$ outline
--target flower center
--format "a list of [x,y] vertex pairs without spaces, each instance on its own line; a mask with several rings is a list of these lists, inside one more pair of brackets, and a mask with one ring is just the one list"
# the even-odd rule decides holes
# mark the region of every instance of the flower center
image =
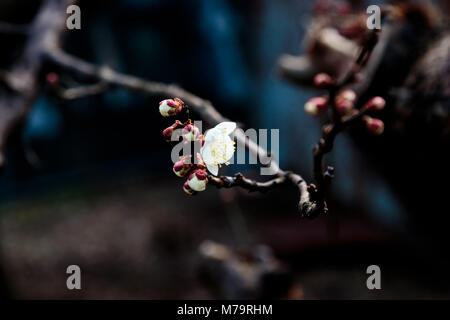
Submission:
[[216,163],[215,164],[226,161],[225,156],[227,148],[227,146],[225,142],[221,139],[216,139],[211,145],[211,151]]
[[228,148],[234,148],[234,146],[227,143],[225,139],[222,139],[218,138],[220,139],[216,139],[210,144],[211,152],[215,160],[214,165],[218,165],[219,164],[224,163],[228,160],[227,155],[229,155]]

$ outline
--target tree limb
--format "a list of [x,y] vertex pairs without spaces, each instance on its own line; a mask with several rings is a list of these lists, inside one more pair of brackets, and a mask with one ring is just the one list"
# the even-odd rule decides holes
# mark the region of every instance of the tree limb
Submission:
[[332,150],[336,136],[343,131],[353,123],[361,119],[366,111],[364,108],[360,110],[356,110],[353,115],[345,117],[340,116],[336,110],[336,99],[337,93],[348,85],[354,82],[356,74],[358,74],[367,63],[378,41],[378,30],[375,29],[367,34],[366,38],[355,61],[352,65],[347,73],[342,76],[342,78],[328,88],[329,93],[328,98],[332,115],[330,124],[324,126],[322,132],[322,137],[313,149],[313,168],[314,178],[317,184],[316,193],[319,199],[323,199],[319,203],[325,206],[323,210],[327,211],[325,197],[328,184],[333,177],[334,172],[334,168],[329,166],[324,171],[323,159],[326,153]]
[[[193,109],[200,117],[211,125],[215,125],[221,122],[230,121],[220,114],[209,101],[203,99],[175,85],[170,85],[158,82],[149,81],[133,76],[120,73],[113,70],[108,67],[101,67],[97,66],[65,52],[61,49],[56,49],[45,52],[49,61],[65,69],[103,82],[113,86],[117,86],[125,88],[150,95],[165,97],[177,97],[181,99]],[[306,181],[299,175],[292,173],[283,171],[275,160],[271,159],[268,166],[272,173],[278,177],[266,183],[253,181],[239,175],[234,177],[212,179],[214,184],[221,187],[226,187],[239,186],[254,190],[261,189],[268,189],[285,182],[289,182],[298,187],[300,195],[299,208],[302,215],[307,216],[318,214],[317,209],[323,207],[315,203],[310,197]],[[241,130],[236,130],[234,135],[237,141],[245,145],[251,153],[262,159],[270,158],[267,152],[257,144],[246,137]]]
[[98,83],[87,85],[83,85],[75,87],[69,88],[56,88],[55,91],[58,96],[62,99],[68,100],[72,100],[79,99],[85,97],[101,94],[107,90],[108,86],[105,82],[99,82]]
[[7,81],[2,82],[5,86],[0,90],[0,166],[4,164],[3,154],[7,139],[13,129],[23,122],[28,112],[38,96],[40,87],[38,77],[44,62],[43,53],[49,51],[50,48],[58,47],[61,41],[61,37],[65,29],[66,9],[68,5],[74,3],[74,0],[46,0],[30,26],[26,43],[22,54],[12,67],[7,74]]

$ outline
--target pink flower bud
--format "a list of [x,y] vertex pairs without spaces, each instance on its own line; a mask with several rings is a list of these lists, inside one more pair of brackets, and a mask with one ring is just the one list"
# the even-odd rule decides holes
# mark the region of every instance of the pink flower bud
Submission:
[[172,140],[172,136],[174,132],[174,130],[183,126],[183,125],[179,120],[175,120],[177,121],[171,126],[163,130],[162,134],[166,141],[170,141]]
[[380,135],[383,133],[384,129],[384,122],[381,120],[376,118],[372,118],[368,116],[365,116],[363,119],[369,132],[376,135]]
[[354,103],[356,99],[356,93],[353,91],[348,89],[343,91],[342,91],[336,96],[335,101],[335,107],[337,112],[342,115],[345,115],[351,112],[354,107]]
[[338,94],[336,98],[336,101],[341,100],[347,100],[353,102],[355,102],[356,98],[356,94],[353,90],[347,89]]
[[193,124],[187,124],[182,130],[182,134],[185,140],[188,141],[195,141],[199,138],[200,134],[200,130]]
[[197,192],[191,189],[188,183],[188,181],[186,181],[183,186],[183,190],[189,195],[195,195]]
[[189,176],[187,182],[190,188],[195,191],[199,192],[200,191],[204,191],[208,182],[207,175],[205,171],[200,169],[195,169]]
[[174,130],[175,129],[171,126],[169,127],[164,130],[163,130],[162,134],[164,138],[168,141],[170,141]]
[[175,115],[181,112],[184,106],[184,102],[180,99],[179,98],[175,98],[173,99],[168,99],[164,100],[159,103],[159,110],[162,116],[167,117]]
[[304,108],[307,113],[314,116],[319,114],[326,110],[326,109],[328,105],[328,99],[327,99],[323,97],[314,97],[310,99],[309,99],[305,105]]
[[368,110],[382,110],[385,106],[386,102],[385,101],[382,97],[376,96],[371,99],[366,103],[365,108]]
[[339,99],[341,100],[337,100],[335,106],[337,112],[342,115],[345,115],[349,113],[353,110],[354,105],[352,101],[344,99]]
[[59,75],[54,72],[49,72],[46,76],[46,80],[49,85],[54,86],[58,84],[59,80]]
[[177,176],[182,177],[183,177],[190,171],[193,166],[194,165],[190,163],[186,163],[189,162],[184,158],[179,161],[176,162],[173,167],[173,171]]
[[331,77],[331,76],[325,73],[318,73],[314,78],[314,85],[321,88],[330,86],[331,85],[335,82],[334,81]]

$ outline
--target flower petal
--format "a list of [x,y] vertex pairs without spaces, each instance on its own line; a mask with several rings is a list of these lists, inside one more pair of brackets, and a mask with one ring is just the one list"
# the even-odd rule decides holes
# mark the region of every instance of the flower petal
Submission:
[[201,156],[203,160],[206,164],[214,164],[216,161],[214,157],[210,146],[212,145],[210,144],[206,144],[200,149]]
[[217,165],[211,164],[206,164],[206,166],[208,170],[212,175],[217,176],[218,172],[219,169]]
[[228,136],[224,136],[223,140],[224,144],[224,157],[222,158],[226,159],[222,162],[220,163],[224,163],[231,159],[232,158],[235,150],[234,144],[232,139],[227,135]]
[[222,122],[215,126],[215,129],[217,129],[223,134],[229,135],[230,134],[236,129],[236,123],[234,122]]
[[215,128],[213,128],[206,131],[205,138],[205,146],[208,143],[212,142],[219,134],[220,136],[220,131]]

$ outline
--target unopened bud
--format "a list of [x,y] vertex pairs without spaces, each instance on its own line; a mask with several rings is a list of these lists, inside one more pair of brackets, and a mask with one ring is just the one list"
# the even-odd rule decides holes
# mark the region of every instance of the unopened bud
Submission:
[[54,72],[49,72],[46,76],[46,80],[49,85],[54,86],[58,84],[59,80],[59,75]]
[[320,88],[327,87],[333,84],[334,82],[334,81],[331,76],[325,73],[320,73],[315,76],[313,81],[315,86],[320,87]]
[[168,141],[170,141],[174,130],[175,129],[171,126],[169,127],[164,130],[163,130],[162,134],[164,138]]
[[181,112],[184,106],[184,102],[180,99],[179,98],[175,98],[173,99],[167,99],[160,102],[159,106],[159,110],[162,116],[166,117],[173,116]]
[[336,100],[347,100],[353,102],[355,102],[356,98],[356,94],[353,90],[347,89],[341,92],[337,95]]
[[383,133],[384,129],[384,122],[381,120],[376,118],[368,117],[370,116],[365,116],[363,119],[369,132],[376,135],[380,135]]
[[353,110],[354,105],[352,101],[344,99],[339,99],[341,100],[337,100],[335,106],[337,112],[342,115],[345,115],[349,113]]
[[183,190],[189,195],[195,195],[197,192],[191,189],[191,188],[188,183],[188,181],[186,181],[183,186]]
[[182,130],[182,134],[183,136],[186,141],[196,141],[200,136],[200,131],[198,127],[197,127],[193,124],[187,124]]
[[190,188],[195,191],[199,192],[200,191],[204,191],[208,182],[207,175],[205,171],[200,169],[195,169],[189,176],[187,182]]
[[381,97],[377,96],[375,97],[374,97],[367,102],[365,106],[366,110],[383,110],[386,104],[385,100]]
[[174,130],[183,126],[183,125],[179,120],[175,120],[177,121],[171,126],[163,130],[162,134],[166,141],[170,141],[172,140],[172,136],[174,132]]
[[337,112],[342,115],[345,115],[351,112],[354,107],[354,103],[356,99],[356,93],[353,91],[348,89],[342,91],[336,96],[335,101],[335,107]]
[[193,166],[193,164],[189,163],[188,162],[185,158],[180,159],[182,160],[176,162],[173,167],[173,171],[176,175],[180,177],[184,177],[191,169]]
[[328,99],[327,99],[323,97],[314,97],[310,99],[309,99],[305,105],[304,108],[307,113],[314,116],[319,114],[326,110],[326,109],[328,105]]

